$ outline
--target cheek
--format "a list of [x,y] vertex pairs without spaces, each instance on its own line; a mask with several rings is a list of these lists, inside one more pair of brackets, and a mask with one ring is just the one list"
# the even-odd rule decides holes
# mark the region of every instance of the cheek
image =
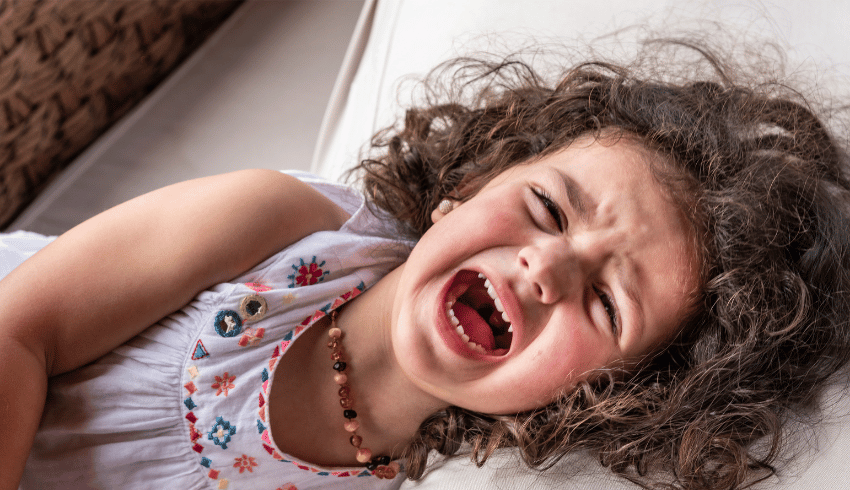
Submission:
[[[474,227],[489,236],[518,238],[515,235],[525,230],[523,219],[525,215],[523,210],[524,206],[522,202],[516,199],[504,199],[500,200],[494,200],[481,204],[486,213],[486,216],[476,221],[477,226]],[[485,223],[481,222],[486,219]]]
[[426,231],[414,248],[407,261],[429,270],[450,269],[486,250],[513,244],[525,238],[525,229],[514,210],[515,203],[507,202],[496,202],[488,201],[464,203]]
[[524,374],[515,380],[517,399],[525,402],[525,409],[536,408],[548,403],[566,389],[570,389],[589,372],[605,365],[607,358],[601,350],[599,340],[590,335],[583,335],[580,329],[570,329],[551,336],[542,336],[536,340],[541,343],[528,350],[526,354]]
[[452,221],[456,220],[460,228],[469,233],[480,233],[485,234],[510,232],[518,226],[518,222],[525,214],[526,205],[523,199],[522,190],[506,187],[477,196],[471,200],[461,204],[453,211],[445,216]]

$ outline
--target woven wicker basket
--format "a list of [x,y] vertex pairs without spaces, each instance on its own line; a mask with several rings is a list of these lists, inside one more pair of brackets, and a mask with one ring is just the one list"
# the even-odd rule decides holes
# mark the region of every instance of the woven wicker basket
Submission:
[[52,177],[150,91],[228,17],[239,4],[240,0],[0,0],[0,229],[4,228],[37,194]]

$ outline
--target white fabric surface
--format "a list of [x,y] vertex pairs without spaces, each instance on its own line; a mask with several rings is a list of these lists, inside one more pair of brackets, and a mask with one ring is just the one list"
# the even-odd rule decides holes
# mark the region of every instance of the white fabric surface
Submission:
[[30,232],[22,231],[17,231],[9,234],[0,234],[0,279],[6,276],[15,268],[39,250],[55,239],[55,237],[49,237]]

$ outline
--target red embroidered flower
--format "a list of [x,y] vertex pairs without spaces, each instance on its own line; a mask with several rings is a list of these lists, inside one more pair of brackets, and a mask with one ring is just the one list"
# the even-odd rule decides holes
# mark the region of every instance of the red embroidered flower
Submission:
[[313,262],[313,263],[302,265],[298,270],[298,276],[296,279],[296,283],[301,286],[312,285],[316,284],[323,275],[323,270],[319,266],[319,265]]
[[277,490],[298,490],[298,489],[294,484],[290,483],[287,483],[283,485],[284,486],[278,488]]
[[243,454],[241,458],[235,458],[234,468],[238,468],[240,474],[246,470],[253,473],[253,467],[259,466],[257,462],[256,462],[254,457],[248,457],[247,455]]
[[236,387],[233,383],[236,377],[234,376],[229,376],[229,372],[225,372],[222,376],[223,377],[215,376],[216,382],[211,385],[212,389],[217,389],[216,397],[224,393],[224,396],[228,396],[228,390]]

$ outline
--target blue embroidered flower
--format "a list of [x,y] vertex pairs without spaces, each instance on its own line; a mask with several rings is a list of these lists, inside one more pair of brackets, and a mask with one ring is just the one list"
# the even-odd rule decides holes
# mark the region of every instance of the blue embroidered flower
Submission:
[[217,445],[221,446],[222,449],[227,449],[227,445],[231,440],[231,436],[236,433],[236,427],[231,425],[229,421],[226,421],[220,416],[216,418],[216,422],[208,434],[208,439],[213,441]]
[[242,320],[237,312],[230,310],[223,310],[218,312],[214,320],[214,326],[217,333],[223,337],[234,337],[241,333],[242,327]]

